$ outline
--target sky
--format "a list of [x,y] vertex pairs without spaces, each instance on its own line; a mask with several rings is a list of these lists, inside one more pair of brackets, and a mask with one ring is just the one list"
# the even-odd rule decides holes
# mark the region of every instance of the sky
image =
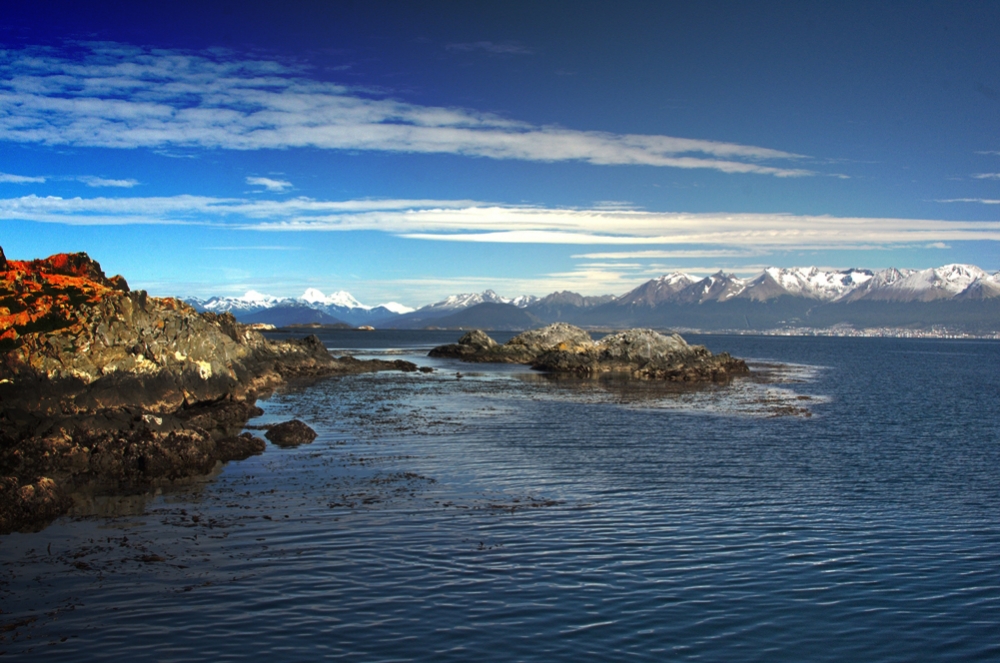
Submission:
[[345,290],[367,305],[393,301],[416,307],[456,293],[490,289],[507,296],[570,290],[584,294],[619,294],[667,272],[753,274],[766,267],[925,268],[959,262],[1000,269],[1000,2],[859,2],[292,2],[51,2],[5,2],[0,20],[0,244],[9,259],[28,259],[84,250],[112,273],[157,296],[234,296],[252,290],[278,296]]

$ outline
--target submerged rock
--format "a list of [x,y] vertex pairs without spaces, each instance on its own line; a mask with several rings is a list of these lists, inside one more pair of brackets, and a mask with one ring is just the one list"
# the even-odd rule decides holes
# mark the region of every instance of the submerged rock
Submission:
[[270,427],[264,436],[273,443],[281,447],[292,447],[310,443],[317,437],[317,433],[310,427],[302,421],[296,419],[285,422]]
[[638,378],[690,382],[725,382],[734,376],[750,373],[746,363],[725,353],[714,355],[703,346],[690,346],[679,334],[665,335],[649,329],[634,329],[608,335],[595,343],[586,331],[564,323],[557,323],[543,328],[522,333],[501,346],[480,330],[468,332],[455,344],[440,346],[430,351],[430,356],[458,358],[470,362],[495,362],[528,364],[537,370],[588,377],[616,374]]

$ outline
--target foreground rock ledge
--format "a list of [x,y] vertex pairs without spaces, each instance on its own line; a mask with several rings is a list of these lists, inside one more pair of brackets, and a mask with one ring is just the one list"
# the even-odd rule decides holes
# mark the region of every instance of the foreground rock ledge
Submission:
[[543,328],[522,333],[501,346],[481,330],[469,331],[457,343],[434,348],[428,356],[457,358],[464,361],[526,364],[537,370],[580,377],[619,376],[680,382],[728,382],[732,377],[750,373],[746,363],[725,353],[713,354],[703,346],[691,346],[677,333],[667,336],[649,329],[633,329],[609,335],[595,342],[585,330],[563,323],[557,323]]
[[211,471],[218,462],[245,458],[265,450],[265,441],[241,430],[249,418],[261,414],[254,401],[290,380],[386,370],[418,371],[411,362],[333,358],[316,336],[294,341],[273,342],[236,321],[232,315],[200,314],[178,299],[149,297],[144,291],[132,291],[122,277],[106,277],[99,264],[83,253],[56,255],[44,260],[8,261],[0,248],[0,533],[40,528],[72,506],[72,492],[82,487],[107,494],[145,490],[161,483]]

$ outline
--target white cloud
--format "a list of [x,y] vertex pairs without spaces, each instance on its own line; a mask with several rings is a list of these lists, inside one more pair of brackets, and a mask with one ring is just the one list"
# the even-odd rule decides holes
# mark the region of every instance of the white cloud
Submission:
[[954,199],[941,199],[935,200],[935,202],[944,203],[969,203],[992,204],[1000,204],[1000,199],[969,198],[958,198]]
[[112,148],[219,148],[245,150],[309,147],[324,149],[457,154],[466,156],[546,162],[579,161],[599,165],[632,165],[708,169],[729,173],[752,173],[786,177],[813,175],[811,170],[771,166],[760,162],[794,160],[801,156],[775,149],[731,143],[657,135],[619,134],[531,124],[473,110],[410,104],[358,89],[307,78],[301,70],[271,61],[225,61],[212,54],[201,55],[103,44],[91,45],[83,58],[71,59],[50,48],[0,52],[0,135],[5,141]]
[[1000,180],[1000,173],[979,173],[972,176],[977,179],[993,179]]
[[24,176],[4,173],[0,172],[0,183],[12,183],[16,184],[37,183],[43,183],[47,180],[45,177],[35,176]]
[[[507,206],[463,200],[374,200],[320,201],[302,197],[279,201],[191,196],[117,198],[67,198],[30,196],[0,199],[0,220],[21,220],[72,225],[193,224],[266,232],[380,231],[409,238],[438,241],[586,245],[658,245],[672,247],[656,257],[694,257],[695,253],[676,255],[686,245],[696,245],[700,256],[716,247],[726,251],[755,252],[773,249],[873,248],[957,241],[1000,241],[1000,221],[951,221],[947,220],[814,216],[783,214],[672,213],[631,210],[580,209]],[[611,254],[616,259],[635,256],[632,252]]]
[[82,176],[77,179],[90,187],[96,187],[131,188],[136,186],[140,183],[134,179],[109,179],[92,176]]
[[292,183],[284,180],[279,180],[263,177],[247,177],[246,180],[247,184],[254,186],[260,186],[272,192],[283,192],[284,190],[293,187]]

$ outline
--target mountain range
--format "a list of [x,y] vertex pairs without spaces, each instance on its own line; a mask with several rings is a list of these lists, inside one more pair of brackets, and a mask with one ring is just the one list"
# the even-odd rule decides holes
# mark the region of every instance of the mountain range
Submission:
[[931,269],[835,270],[770,267],[750,279],[720,272],[701,278],[678,272],[653,279],[620,296],[589,297],[565,291],[543,297],[525,296],[509,299],[492,292],[454,295],[416,310],[394,302],[372,307],[364,306],[343,290],[328,296],[312,288],[298,298],[276,298],[252,291],[237,298],[188,299],[198,310],[230,311],[242,322],[266,322],[280,326],[307,323],[362,325],[393,328],[472,328],[521,330],[557,321],[593,327],[646,327],[714,330],[727,329],[767,330],[792,326],[822,328],[836,326],[929,328],[937,325],[970,332],[1000,331],[1000,272],[989,273],[973,265],[953,264]]

